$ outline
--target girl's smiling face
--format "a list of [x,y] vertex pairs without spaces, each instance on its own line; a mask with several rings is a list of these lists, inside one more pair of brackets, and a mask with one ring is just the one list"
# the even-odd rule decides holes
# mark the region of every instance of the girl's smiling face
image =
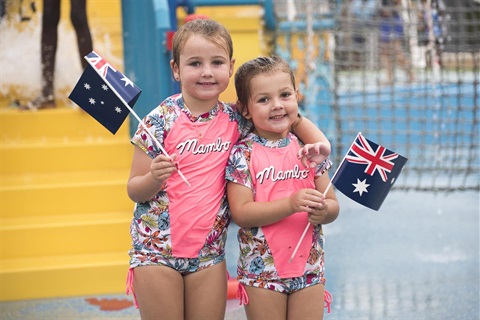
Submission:
[[181,82],[182,93],[187,104],[194,105],[209,105],[211,107],[216,104],[220,94],[226,89],[229,84],[229,80],[233,72],[234,60],[230,59],[226,44],[224,47],[201,36],[192,35],[186,42],[179,56],[179,65],[172,64],[173,75],[178,78]]
[[265,73],[259,74],[252,78],[250,82],[250,90],[251,94],[248,104],[248,113],[247,117],[251,118],[254,124],[255,130],[258,135],[269,140],[277,140],[285,138],[290,129],[291,125],[294,123],[298,116],[298,110],[297,93],[292,83],[291,77],[288,73],[281,71],[275,71],[270,73]]

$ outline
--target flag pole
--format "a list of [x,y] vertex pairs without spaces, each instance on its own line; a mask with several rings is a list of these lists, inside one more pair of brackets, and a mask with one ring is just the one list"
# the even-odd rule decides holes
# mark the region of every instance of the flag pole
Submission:
[[[293,252],[289,261],[290,264],[298,250],[301,243],[306,235],[307,232],[311,224],[309,221]],[[332,181],[335,177],[339,169],[342,165],[345,160],[346,156],[351,148],[349,148],[346,153],[340,164],[337,168],[332,177],[328,185],[323,193],[325,195],[329,190],[332,185]],[[361,135],[361,132],[359,132],[356,136]],[[355,138],[354,142],[356,140]]]
[[[309,221],[295,248],[293,252],[289,261],[290,264],[298,250],[301,243],[306,235],[307,232],[311,224]],[[326,194],[329,190],[332,184],[331,180],[323,194]]]
[[[140,124],[145,130],[148,135],[156,142],[163,153],[166,156],[171,159],[170,155],[167,153],[161,144],[152,133],[151,133],[143,122],[136,113],[116,90],[113,86],[109,86],[112,91],[121,101],[124,105],[126,107],[127,107],[131,114],[133,114]],[[180,170],[179,168],[177,171],[181,177],[188,186],[190,186],[190,184]],[[100,74],[99,70],[91,65],[89,61],[89,64],[97,73],[101,78],[107,80]],[[87,57],[88,56],[83,57],[86,59]]]

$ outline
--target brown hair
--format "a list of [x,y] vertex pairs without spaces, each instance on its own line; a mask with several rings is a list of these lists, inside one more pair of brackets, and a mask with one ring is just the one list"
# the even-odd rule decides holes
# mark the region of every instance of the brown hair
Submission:
[[173,38],[172,50],[173,56],[173,61],[178,67],[180,62],[180,54],[189,38],[194,35],[203,37],[211,41],[219,47],[225,49],[231,60],[233,56],[233,44],[231,36],[224,26],[213,20],[209,19],[194,19],[184,24],[175,34]]
[[235,76],[235,86],[238,99],[237,103],[237,107],[241,114],[245,115],[249,113],[247,108],[248,102],[251,96],[250,84],[252,79],[258,75],[266,73],[269,74],[279,71],[289,74],[291,79],[294,90],[296,90],[295,76],[287,61],[277,56],[273,56],[269,57],[260,57],[246,62],[237,69]]

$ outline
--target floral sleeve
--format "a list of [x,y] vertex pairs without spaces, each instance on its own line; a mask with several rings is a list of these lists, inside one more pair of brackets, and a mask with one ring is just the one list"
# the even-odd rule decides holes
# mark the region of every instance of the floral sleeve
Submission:
[[233,115],[237,121],[238,125],[238,129],[240,133],[240,140],[246,137],[252,130],[253,125],[252,121],[247,119],[243,116],[240,113],[236,107],[235,104],[231,104],[230,106],[232,110],[233,114]]
[[[159,143],[163,146],[164,140],[173,122],[177,116],[174,106],[175,104],[174,100],[170,98],[166,100],[142,119],[143,125],[139,124],[137,130],[131,140],[131,143],[137,146],[147,153],[153,159],[161,153],[161,149]],[[149,133],[145,132],[148,128]],[[155,140],[151,137],[155,137]]]
[[249,188],[253,189],[252,179],[249,167],[250,156],[251,152],[251,148],[246,142],[241,142],[233,146],[226,169],[226,180],[240,184]]
[[324,161],[324,162],[319,165],[317,165],[315,173],[315,177],[318,177],[322,175],[326,172],[331,168],[333,164],[331,160],[328,158],[327,157]]

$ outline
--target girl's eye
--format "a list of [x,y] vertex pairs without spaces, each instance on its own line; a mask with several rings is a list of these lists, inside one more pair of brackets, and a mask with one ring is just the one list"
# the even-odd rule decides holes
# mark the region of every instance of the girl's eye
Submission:
[[196,61],[192,62],[189,64],[189,65],[193,67],[197,67],[200,66],[200,62]]
[[263,97],[258,99],[258,103],[265,103],[269,100],[267,99],[269,98]]
[[289,92],[283,92],[281,95],[282,98],[287,98],[291,96],[293,94]]
[[212,64],[219,66],[219,65],[223,65],[224,63],[224,62],[220,60],[216,60],[212,62],[214,63]]

